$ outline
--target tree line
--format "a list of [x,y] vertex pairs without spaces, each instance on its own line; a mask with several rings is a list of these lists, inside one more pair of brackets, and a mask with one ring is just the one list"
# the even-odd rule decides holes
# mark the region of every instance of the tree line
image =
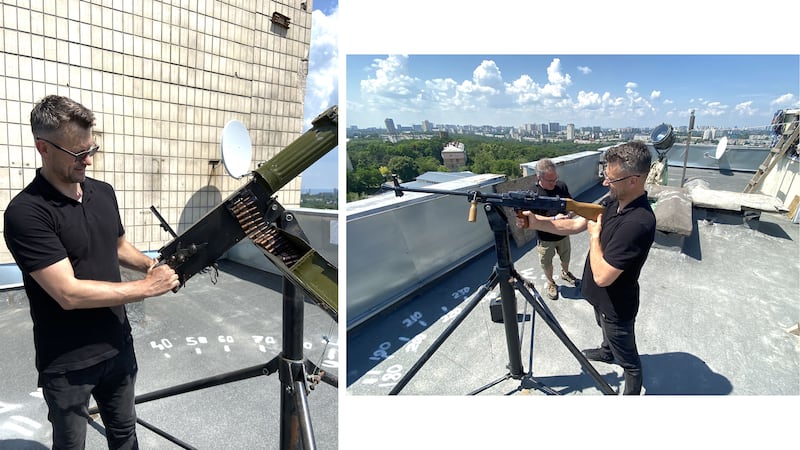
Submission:
[[[347,144],[347,153],[353,168],[347,174],[347,201],[357,200],[375,193],[390,174],[397,174],[402,181],[411,181],[421,174],[430,171],[448,172],[441,157],[441,152],[446,144],[455,140],[453,137],[433,137],[429,139],[402,140],[396,143],[385,142],[378,138],[362,138],[349,140]],[[459,135],[457,140],[465,145],[467,157],[466,164],[458,171],[470,171],[477,174],[489,173],[504,174],[510,179],[522,177],[520,164],[546,158],[551,158],[588,150],[596,150],[606,144],[579,144],[571,142],[542,143],[528,142],[471,135]]]

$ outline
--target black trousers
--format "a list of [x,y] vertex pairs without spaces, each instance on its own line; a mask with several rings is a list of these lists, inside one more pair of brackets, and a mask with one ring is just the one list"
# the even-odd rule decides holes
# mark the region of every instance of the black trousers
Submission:
[[598,324],[601,328],[603,333],[603,341],[601,345],[601,349],[613,355],[617,363],[623,368],[625,384],[623,395],[639,395],[642,387],[642,367],[640,357],[636,346],[634,329],[635,319],[624,321],[615,321],[610,319],[595,308],[595,316]]
[[39,384],[43,391],[44,398],[48,406],[48,420],[52,423],[53,435],[53,449],[85,449],[86,430],[89,418],[88,409],[90,397],[95,398],[106,432],[106,437],[109,449],[139,449],[135,430],[136,418],[134,405],[135,391],[134,385],[138,368],[132,343],[123,352],[110,359],[87,368],[58,374],[40,373]]

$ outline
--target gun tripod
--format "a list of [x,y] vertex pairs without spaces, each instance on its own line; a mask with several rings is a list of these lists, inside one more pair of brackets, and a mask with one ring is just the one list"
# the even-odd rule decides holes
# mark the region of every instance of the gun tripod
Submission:
[[[617,394],[608,384],[569,338],[535,289],[523,282],[513,266],[510,251],[508,223],[500,208],[488,202],[484,207],[490,227],[494,235],[497,262],[488,281],[478,289],[464,309],[463,313],[456,318],[431,345],[431,346],[398,382],[388,395],[398,394],[478,304],[484,296],[499,284],[502,308],[502,314],[509,361],[507,374],[469,393],[475,395],[509,379],[519,379],[521,383],[517,390],[534,388],[552,396],[560,394],[535,378],[532,372],[533,344],[533,324],[537,313],[590,375],[604,394],[611,395]],[[517,314],[516,290],[533,306],[534,313],[531,317],[531,335],[530,370],[526,373],[523,368]]]
[[[336,321],[338,317],[337,306],[325,293],[329,286],[317,277],[312,290],[306,288],[299,276],[311,279],[309,275],[332,270],[313,265],[313,258],[321,258],[306,243],[304,234],[290,213],[275,201],[269,200],[269,208],[262,205],[262,209],[272,211],[252,220],[260,211],[255,208],[261,197],[252,195],[249,189],[244,189],[209,214],[210,222],[228,224],[220,227],[221,231],[239,238],[240,228],[246,231],[246,235],[283,274],[282,289],[282,327],[283,350],[269,362],[198,380],[136,396],[133,403],[138,404],[264,375],[268,376],[277,372],[281,383],[280,420],[280,450],[315,450],[316,444],[307,399],[308,392],[321,381],[338,389],[338,377],[323,372],[303,356],[304,298],[301,292],[311,293],[310,298]],[[174,259],[180,261],[205,255],[200,252],[181,250],[181,242],[152,205],[151,209],[176,239],[178,250]],[[190,449],[194,447],[137,417],[136,422],[183,448]],[[193,244],[187,245],[186,250],[209,248],[207,244]],[[211,258],[191,262],[198,267],[208,266]],[[296,237],[290,241],[289,234],[282,234],[284,229],[292,230]],[[98,407],[89,409],[89,415],[98,413]],[[266,220],[275,222],[276,227],[267,227]],[[227,244],[210,241],[215,245],[228,248]],[[187,242],[194,242],[200,239],[194,239],[184,236]],[[296,257],[287,253],[301,253],[303,258]],[[291,272],[288,264],[301,272]],[[334,275],[328,274],[331,280],[337,279]],[[258,186],[251,182],[250,186],[254,189]]]
[[[281,383],[280,420],[280,450],[295,449],[314,450],[316,446],[307,398],[309,383],[313,386],[320,380],[334,387],[338,387],[338,377],[325,373],[317,374],[319,368],[303,357],[303,349],[304,301],[291,282],[284,278],[283,283],[283,351],[267,363],[241,369],[136,396],[134,404],[138,404],[264,375],[268,376],[277,372]],[[191,445],[145,421],[138,417],[136,422],[166,439],[185,449],[195,449]],[[98,413],[97,406],[89,410],[90,415]]]

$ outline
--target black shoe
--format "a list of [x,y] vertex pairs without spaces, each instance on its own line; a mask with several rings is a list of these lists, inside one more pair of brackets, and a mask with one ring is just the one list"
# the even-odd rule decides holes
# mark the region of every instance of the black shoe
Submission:
[[591,349],[583,350],[582,352],[586,358],[590,360],[603,362],[610,363],[614,361],[613,354],[604,350],[600,348],[595,349]]

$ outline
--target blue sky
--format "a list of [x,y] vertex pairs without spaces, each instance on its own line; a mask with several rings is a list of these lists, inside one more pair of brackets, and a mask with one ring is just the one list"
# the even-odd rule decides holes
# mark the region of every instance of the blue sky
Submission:
[[515,55],[346,55],[347,126],[382,127],[386,116],[405,126],[428,120],[435,123],[518,126],[527,123],[557,122],[579,126],[625,127],[652,127],[664,122],[677,126],[688,125],[690,111],[695,110],[695,127],[735,127],[746,128],[767,126],[778,109],[800,108],[800,57],[793,55],[580,55],[573,54]]
[[[338,104],[339,92],[338,0],[328,1],[314,0],[312,7],[312,30],[309,57],[309,72],[307,77],[306,94],[304,105],[304,132],[311,127],[311,121],[330,106]],[[301,190],[318,189],[332,190],[338,186],[338,147],[328,153],[303,172]]]
[[[375,0],[349,0],[340,7],[338,0],[313,1],[310,61],[305,108],[307,129],[312,118],[332,104],[339,104],[339,118],[345,125],[382,126],[384,118],[392,116],[397,124],[409,125],[425,119],[436,122],[512,125],[554,121],[584,125],[652,127],[666,121],[676,126],[687,125],[689,112],[695,109],[696,127],[717,126],[759,127],[768,124],[776,110],[798,105],[800,64],[796,45],[776,22],[781,6],[755,9],[725,8],[692,0],[673,0],[666,9],[660,4],[644,5],[635,0],[621,0],[612,4],[575,0],[568,9],[548,9],[535,2],[511,0],[495,7],[472,8],[457,0],[407,0],[380,8]],[[337,147],[304,172],[303,189],[331,189],[339,183],[337,160],[341,159]],[[456,97],[458,109],[444,109]]]

